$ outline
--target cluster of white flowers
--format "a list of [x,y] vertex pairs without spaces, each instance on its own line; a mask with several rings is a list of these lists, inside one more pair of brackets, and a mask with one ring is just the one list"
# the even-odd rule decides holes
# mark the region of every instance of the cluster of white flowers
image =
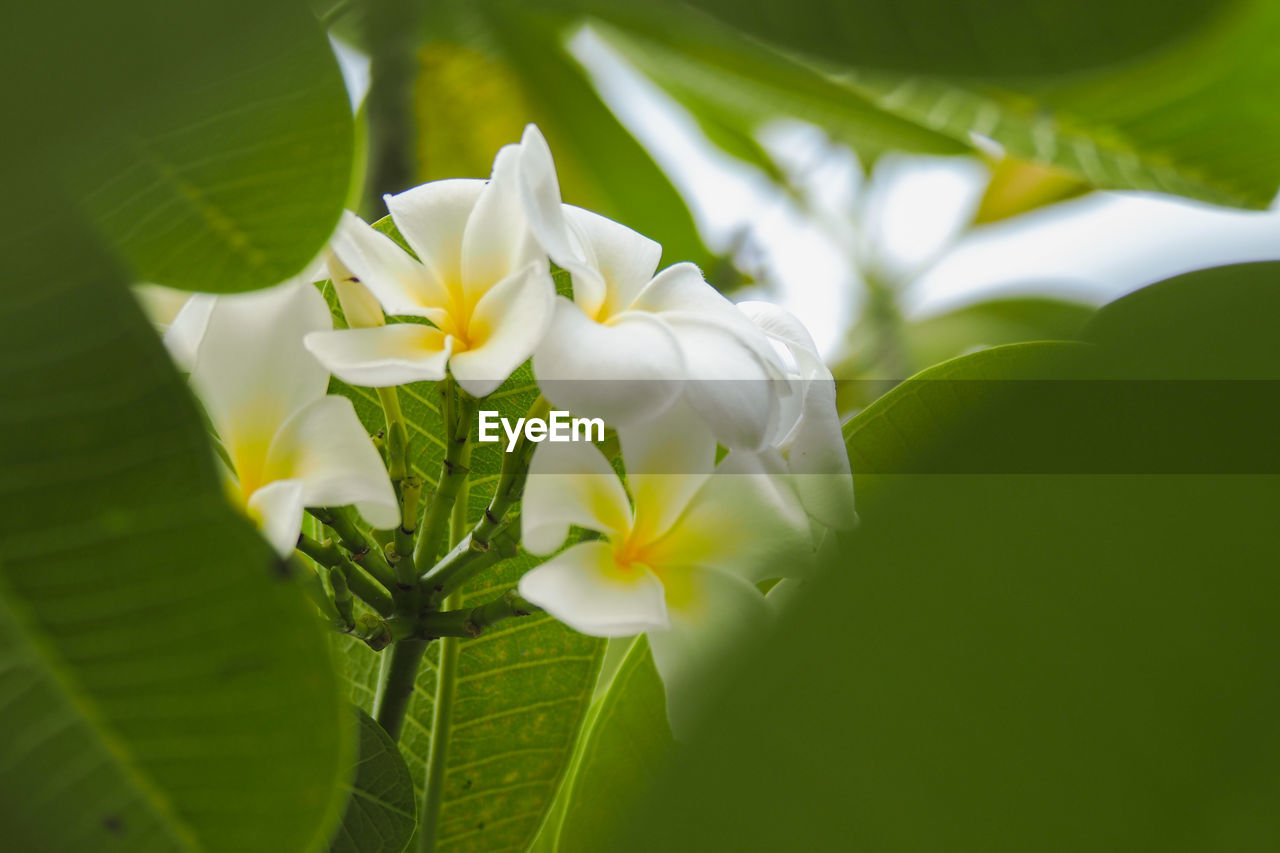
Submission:
[[[612,638],[646,633],[671,698],[724,638],[768,615],[759,581],[799,574],[826,530],[848,526],[854,519],[852,481],[840,433],[832,378],[804,327],[791,315],[764,302],[735,305],[707,284],[696,265],[681,262],[657,272],[662,247],[621,224],[561,202],[552,156],[540,132],[530,125],[522,139],[498,152],[491,179],[434,181],[385,199],[393,221],[412,253],[353,214],[345,213],[323,257],[350,328],[336,330],[313,273],[267,291],[230,297],[195,297],[185,305],[165,336],[176,358],[183,362],[222,442],[234,493],[282,554],[293,550],[305,507],[353,504],[374,528],[398,525],[396,498],[379,455],[346,399],[324,394],[330,373],[353,385],[384,387],[453,376],[460,388],[479,399],[491,393],[530,357],[541,392],[551,403],[579,415],[603,419],[619,436],[625,483],[595,443],[540,444],[532,456],[521,516],[522,545],[533,554],[552,556],[520,580],[520,594],[580,632]],[[571,275],[572,299],[555,294],[551,262]],[[562,549],[574,526],[601,534]],[[385,321],[404,316],[423,318],[430,324]]]

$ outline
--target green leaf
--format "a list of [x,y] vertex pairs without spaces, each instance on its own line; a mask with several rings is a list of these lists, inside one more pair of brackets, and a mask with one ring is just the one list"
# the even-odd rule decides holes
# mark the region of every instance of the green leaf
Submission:
[[1119,376],[1161,379],[1243,379],[1266,380],[1280,379],[1280,359],[1276,358],[1275,318],[1280,316],[1280,263],[1269,262],[1227,266],[1197,271],[1141,289],[1102,308],[1080,333],[1081,339],[1104,345],[1116,356],[1115,370]]
[[331,853],[402,853],[413,833],[417,819],[413,781],[395,743],[377,722],[360,709],[355,709],[359,727],[358,760],[349,790],[350,797],[337,835],[330,846]]
[[617,827],[669,759],[675,745],[668,725],[663,685],[653,663],[646,639],[642,636],[631,641],[616,673],[593,703],[577,745],[572,762],[531,851],[541,853],[606,850]]
[[960,139],[975,133],[996,140],[1014,157],[1057,167],[1097,187],[1152,190],[1223,204],[1265,209],[1280,186],[1280,164],[1271,156],[1268,141],[1280,133],[1280,119],[1266,106],[1280,81],[1280,57],[1270,48],[1280,31],[1280,8],[1271,3],[1247,1],[1231,4],[1209,25],[1140,61],[1108,72],[1035,84],[985,86],[934,77],[855,71],[843,75],[851,89],[896,114]]
[[40,70],[37,84],[7,87],[0,108],[21,134],[8,134],[4,157],[36,173],[39,190],[75,205],[126,263],[134,279],[219,293],[271,285],[297,272],[316,254],[336,224],[352,171],[352,117],[341,75],[322,30],[302,2],[260,3],[253,0],[199,0],[177,4],[163,0],[126,0],[108,4],[31,3],[15,10],[19,19],[8,21],[3,49],[13,66]]
[[[884,473],[936,473],[945,462],[942,457],[926,452],[939,444],[938,437],[965,430],[979,411],[1007,398],[1014,380],[1037,380],[1058,376],[1068,366],[1075,367],[1089,348],[1082,343],[1040,341],[999,346],[944,362],[920,373],[889,391],[844,425],[843,431],[852,469],[857,475]],[[1001,447],[999,453],[1008,453],[1009,447]],[[955,445],[945,442],[948,449]]]
[[[886,119],[870,119],[878,110],[968,146],[975,136],[993,139],[1012,157],[1058,169],[1094,187],[1165,192],[1219,204],[1265,209],[1280,186],[1280,163],[1272,154],[1270,142],[1280,134],[1280,119],[1271,107],[1272,94],[1280,85],[1280,54],[1270,48],[1280,36],[1280,6],[1266,1],[1176,3],[1171,14],[1150,15],[1146,4],[1120,2],[1121,15],[1141,14],[1144,25],[1126,28],[1109,10],[1096,18],[1064,4],[1020,3],[1009,14],[991,15],[992,4],[915,2],[911,5],[938,9],[928,17],[891,20],[883,16],[894,4],[839,4],[843,15],[863,19],[856,33],[841,25],[843,18],[807,18],[783,3],[774,10],[790,22],[746,31],[786,48],[790,26],[810,27],[848,47],[824,55],[819,71],[809,70],[822,89],[843,88],[850,106],[882,128]],[[684,55],[720,57],[725,46],[743,35],[665,6],[623,7],[580,0],[576,4],[654,42],[677,46]],[[1129,60],[1112,67],[1031,80],[995,79],[991,76],[1042,63],[1041,71],[1064,71],[1100,60],[1108,50]],[[689,84],[723,99],[765,99],[757,88],[732,85],[731,77],[699,79],[695,66],[688,65]],[[780,99],[780,111],[813,121],[858,147],[856,136],[843,134],[844,122],[834,110],[817,111]],[[910,50],[891,63],[883,51],[899,51],[918,29],[946,42],[947,50]],[[1065,46],[1083,32],[1098,48],[1063,54],[1039,50],[1045,37]],[[732,22],[759,14],[762,5],[715,2],[716,11]],[[795,74],[779,66],[761,78],[777,89],[804,91]],[[948,26],[956,17],[982,19],[979,30]],[[824,94],[822,100],[838,104],[841,98]]]
[[420,51],[421,73],[418,84],[419,166],[423,179],[488,176],[494,154],[501,145],[518,140],[525,124],[533,121],[542,129],[554,155],[564,200],[610,217],[662,243],[666,263],[688,260],[709,268],[713,258],[701,239],[685,203],[659,167],[601,101],[585,72],[565,50],[566,18],[522,3],[473,3],[449,0],[430,4],[426,17],[428,40]]
[[[606,642],[580,635],[547,616],[535,615],[504,623],[477,639],[461,641],[453,716],[453,739],[449,748],[438,845],[440,851],[484,851],[524,848],[536,833],[570,757],[582,719],[586,713]],[[430,491],[437,481],[443,450],[439,390],[434,383],[416,383],[400,387],[401,406],[409,429],[411,465]],[[428,647],[399,745],[421,799],[436,688],[439,642]],[[363,644],[341,637],[337,641],[339,663],[353,702],[366,710],[371,708],[381,659]],[[504,453],[499,443],[476,443],[472,454],[467,516],[472,523],[482,515],[496,485]],[[465,588],[462,607],[496,599],[542,560],[523,553],[482,573]],[[524,417],[539,394],[528,362],[481,404],[508,418]],[[371,433],[386,426],[375,391],[334,382],[331,391],[348,396]],[[388,216],[375,225],[395,238],[400,238]],[[324,291],[337,312],[331,286]]]
[[349,762],[349,721],[316,614],[261,536],[228,505],[203,424],[180,378],[110,262],[92,249],[92,237],[45,209],[20,231],[5,231],[2,245],[10,278],[0,288],[0,379],[0,706],[0,816],[6,846],[15,850],[220,851],[313,849],[327,838],[340,811],[339,786]]
[[[678,755],[606,848],[621,851],[773,851],[783,849],[1054,851],[1104,850],[1265,851],[1280,843],[1274,797],[1280,783],[1280,694],[1274,636],[1280,598],[1280,542],[1274,534],[1280,491],[1274,429],[1278,413],[1274,382],[1080,382],[1072,356],[1046,368],[1044,343],[992,350],[952,362],[947,376],[1055,378],[1062,406],[1039,422],[1037,470],[1005,477],[996,466],[939,476],[863,476],[859,531],[831,552],[830,563],[784,614],[779,632],[756,653],[710,725]],[[1279,375],[1280,351],[1235,344],[1236,329],[1220,321],[1240,311],[1261,312],[1274,301],[1273,271],[1259,265],[1214,275],[1237,279],[1218,305],[1210,282],[1158,285],[1103,310],[1083,367],[1124,377],[1128,358],[1164,351],[1184,329],[1218,375]],[[1011,391],[970,407],[958,433],[940,383],[909,382],[849,436],[857,459],[879,471],[921,470],[894,457],[916,453],[1000,462],[1007,447],[1025,453],[1017,431],[1033,383],[1002,381]],[[1168,438],[1182,468],[1110,470],[1115,458]],[[1072,405],[1077,388],[1116,386],[1139,403],[1121,411]],[[1201,459],[1234,444],[1254,467],[1189,474]],[[1094,451],[1065,476],[1049,473],[1082,429]],[[1256,427],[1228,404],[1253,394],[1257,384],[1270,403]],[[1148,385],[1182,403],[1175,417],[1139,392]],[[889,419],[908,440],[903,447],[879,441]],[[1194,390],[1203,384],[1219,399],[1203,417]],[[1203,336],[1192,332],[1206,307],[1213,318]],[[1199,417],[1195,433],[1178,434],[1179,420]]]
[[836,0],[796,0],[784,4],[770,0],[689,0],[689,4],[757,37],[798,52],[847,64],[904,71],[977,76],[1058,74],[1129,60],[1187,34],[1226,4],[1218,0],[1184,0],[1162,4],[1157,11],[1139,0],[1077,0],[1069,5],[1041,0],[864,0],[855,4]]
[[[654,32],[647,27],[635,28],[635,17],[612,13],[634,27],[594,25],[625,58],[692,112],[712,140],[721,143],[726,151],[768,170],[758,156],[743,150],[755,131],[771,119],[788,116],[815,123],[865,156],[871,156],[891,149],[933,154],[958,154],[969,150],[968,140],[957,140],[898,116],[810,68],[724,28],[662,26]],[[741,139],[723,145],[730,131]]]

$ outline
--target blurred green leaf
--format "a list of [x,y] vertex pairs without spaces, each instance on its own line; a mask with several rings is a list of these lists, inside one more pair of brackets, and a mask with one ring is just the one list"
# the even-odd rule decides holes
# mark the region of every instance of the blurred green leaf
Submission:
[[1032,0],[862,0],[858,3],[824,0],[685,0],[689,5],[707,12],[753,36],[799,52],[845,64],[902,71],[974,76],[1059,74],[1129,60],[1186,35],[1226,4],[1223,0],[1183,0],[1162,4],[1157,11],[1141,0],[1078,0],[1070,4]]
[[402,853],[413,833],[417,819],[413,781],[396,744],[377,722],[362,710],[355,709],[359,725],[358,757],[344,816],[330,848],[333,853]]
[[[1280,844],[1275,797],[1280,788],[1280,666],[1273,637],[1280,591],[1280,542],[1274,534],[1280,491],[1274,436],[1277,402],[1273,382],[1113,382],[1197,323],[1219,291],[1203,280],[1180,289],[1166,282],[1102,310],[1089,346],[1020,345],[978,353],[926,372],[862,415],[849,435],[856,471],[932,471],[924,461],[959,457],[996,464],[937,475],[859,477],[861,526],[784,616],[779,633],[746,663],[746,672],[702,732],[653,786],[609,848],[621,851],[775,850],[784,849],[1051,851],[1108,850],[1267,851]],[[1118,387],[1119,420],[1108,409],[1060,405],[1033,436],[1019,435],[1030,395],[1053,379],[1065,403],[1077,389]],[[1192,343],[1220,375],[1259,376],[1260,348],[1236,346],[1233,327],[1214,320]],[[1236,278],[1240,290],[1224,289],[1212,316],[1262,312],[1272,304],[1272,270],[1256,266],[1216,275]],[[1193,389],[1206,386],[1228,403],[1255,385],[1271,396],[1270,414],[1251,426],[1230,407],[1199,413]],[[1175,404],[1185,389],[1181,418],[1198,418],[1194,433],[1170,433],[1170,410],[1122,403],[1146,385],[1167,390]],[[1114,473],[1141,439],[1164,444],[1179,466],[1159,472]],[[965,377],[1028,379],[986,383],[1007,388],[962,410],[949,400]],[[1193,475],[1199,460],[1232,444],[1254,468]],[[1095,448],[1063,476],[1052,472],[1082,430]],[[1002,476],[1012,452],[1029,465],[1020,476]],[[1263,361],[1270,372],[1280,368],[1280,353],[1272,346]],[[1112,419],[1114,440],[1095,429]]]
[[351,177],[352,119],[345,88],[325,35],[301,1],[267,4],[246,0],[201,0],[177,4],[155,0],[131,0],[108,4],[54,2],[16,7],[0,46],[10,63],[34,78],[5,88],[0,105],[9,123],[23,132],[6,135],[4,158],[38,175],[32,184],[76,207],[92,221],[100,236],[119,252],[135,279],[215,292],[242,290],[274,284],[297,272],[316,254],[336,223]]
[[[692,112],[710,138],[727,152],[760,166],[759,156],[743,150],[744,143],[724,139],[729,132],[747,140],[767,121],[785,116],[812,122],[868,158],[889,149],[934,154],[956,154],[970,150],[967,141],[957,140],[897,116],[804,65],[723,28],[693,27],[662,27],[656,33],[644,28],[629,30],[597,23],[593,25],[632,64]],[[634,25],[634,16],[623,19]]]
[[177,372],[108,259],[92,249],[92,238],[46,208],[1,241],[9,277],[0,289],[0,377],[0,730],[0,819],[6,848],[16,850],[187,851],[304,850],[323,844],[340,813],[340,785],[349,762],[349,720],[315,611],[288,577],[287,568],[248,523],[228,506],[203,424]]
[[1276,318],[1280,316],[1280,263],[1268,262],[1225,266],[1193,272],[1141,289],[1102,308],[1080,333],[1081,339],[1104,345],[1116,356],[1115,369],[1118,375],[1162,379],[1197,379],[1280,380],[1280,363],[1276,341]]
[[[945,361],[920,373],[890,390],[845,424],[843,431],[853,471],[860,473],[904,473],[918,460],[922,474],[936,471],[937,458],[924,452],[936,444],[938,435],[959,434],[976,413],[998,402],[1005,402],[1009,395],[1006,381],[1046,379],[1061,374],[1065,366],[1074,366],[1088,347],[1076,342],[1037,341],[1000,346]],[[998,453],[1008,453],[1008,446],[996,448]]]
[[878,333],[871,317],[863,317],[846,335],[850,349],[832,371],[839,380],[838,395],[841,411],[858,410],[869,404],[885,390],[885,385],[901,379],[903,370],[909,374],[974,350],[1021,342],[1072,339],[1096,311],[1093,306],[1047,297],[1009,297],[988,300],[913,321],[891,320],[901,324],[897,334]]
[[1106,72],[1003,87],[968,84],[947,79],[853,70],[843,76],[852,89],[894,113],[960,139],[975,134],[998,141],[1012,157],[1057,167],[1099,188],[1141,189],[1171,193],[1220,204],[1264,209],[1280,188],[1280,163],[1271,153],[1270,141],[1280,134],[1280,118],[1270,107],[1273,92],[1280,86],[1280,54],[1272,48],[1280,32],[1280,6],[1263,0],[1239,0],[1192,35],[1135,63]]
[[686,205],[662,171],[600,99],[585,72],[564,48],[567,18],[544,9],[497,0],[481,3],[446,0],[429,5],[425,22],[427,39],[420,52],[421,76],[418,83],[419,167],[423,179],[488,176],[495,151],[503,144],[517,141],[526,123],[535,122],[544,133],[554,155],[564,200],[611,217],[662,243],[666,264],[687,259],[708,268],[713,258],[699,236]]
[[[1005,14],[993,15],[991,4],[916,2],[911,5],[935,7],[937,12],[921,18],[890,19],[887,4],[842,4],[839,18],[808,18],[786,3],[771,4],[771,13],[789,21],[747,30],[765,41],[786,46],[791,27],[810,27],[843,46],[809,72],[824,90],[844,88],[849,106],[884,128],[885,118],[872,119],[878,109],[968,147],[976,136],[995,140],[1012,158],[1056,168],[1094,187],[1167,192],[1214,203],[1255,208],[1267,207],[1280,187],[1280,162],[1272,154],[1271,141],[1280,135],[1280,118],[1270,105],[1280,82],[1280,53],[1272,48],[1280,34],[1280,6],[1265,0],[1181,3],[1152,15],[1146,5],[1122,1],[1118,14],[1094,17],[1062,4],[1022,3]],[[625,6],[582,0],[564,0],[643,37],[691,56],[722,56],[725,45],[745,40],[728,27],[664,4]],[[690,83],[723,99],[767,101],[758,89],[733,85],[733,77],[695,76],[696,65],[687,65]],[[1129,60],[1113,67],[1028,80],[991,80],[990,76],[1040,64],[1040,71],[1067,71],[1102,60],[1107,52]],[[859,148],[836,112],[815,112],[797,104],[781,111],[818,124]],[[772,85],[783,92],[805,89],[781,62],[802,68],[797,59],[778,56]],[[727,20],[749,19],[765,8],[760,2],[739,6],[714,0]],[[1084,36],[1098,47],[1064,54],[1041,50],[1046,37],[1065,48]],[[913,50],[901,50],[917,31],[931,34]],[[956,20],[982,20],[980,30],[956,26]],[[1127,27],[1123,20],[1135,13],[1144,19],[1142,26]],[[855,34],[841,24],[855,17],[863,22]],[[949,45],[942,51],[922,49],[937,39]]]
[[[542,614],[507,621],[477,639],[461,641],[453,714],[453,736],[449,748],[437,851],[485,851],[524,848],[535,835],[569,761],[580,726],[589,706],[606,641],[581,635]],[[410,457],[414,471],[423,478],[428,494],[436,484],[443,452],[437,385],[423,382],[400,387],[400,400],[410,433]],[[439,643],[429,646],[399,744],[420,799],[433,714]],[[364,644],[341,636],[336,642],[340,668],[354,704],[371,709],[381,659]],[[480,519],[496,485],[504,453],[500,443],[475,444],[471,460],[468,497],[468,524]],[[492,600],[514,586],[521,575],[543,560],[522,553],[480,574],[464,589],[463,608]],[[484,402],[503,417],[524,417],[539,394],[528,362]],[[371,433],[385,427],[385,420],[374,390],[348,386],[334,380],[330,391],[348,396]],[[389,216],[376,226],[398,238]],[[324,293],[341,318],[331,286]]]
[[530,850],[534,853],[588,853],[609,849],[610,838],[638,798],[655,779],[672,754],[674,743],[667,720],[664,687],[653,663],[646,639],[642,636],[632,641],[614,676],[593,703],[568,770],[550,812]]

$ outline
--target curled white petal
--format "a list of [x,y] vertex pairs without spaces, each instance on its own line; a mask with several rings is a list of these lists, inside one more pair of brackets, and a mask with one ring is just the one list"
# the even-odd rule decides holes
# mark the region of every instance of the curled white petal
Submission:
[[652,541],[667,531],[683,513],[690,500],[712,474],[715,465],[716,441],[709,429],[686,402],[680,401],[654,420],[632,427],[619,427],[618,432],[629,488],[634,499],[635,537],[642,542]]
[[479,179],[447,179],[429,182],[394,195],[385,196],[385,203],[399,231],[424,265],[432,271],[441,288],[447,291],[452,284],[460,284],[462,275],[462,241],[467,222],[487,182]]
[[436,323],[451,302],[449,292],[433,271],[412,257],[388,236],[374,229],[354,214],[346,211],[331,241],[331,252],[375,295],[388,315],[424,316]]
[[416,324],[400,323],[369,328],[321,331],[307,334],[304,345],[326,369],[343,381],[353,385],[372,387],[386,387],[420,381],[438,381],[444,378],[452,341],[438,329]]
[[637,312],[625,313],[608,325],[594,322],[572,301],[557,296],[549,328],[533,354],[533,369],[543,393],[556,405],[584,416],[603,418],[606,422],[617,426],[650,420],[668,408],[681,392],[685,368],[680,348],[672,332],[657,317]]
[[690,571],[679,573],[664,573],[664,580],[670,625],[666,630],[650,630],[647,634],[656,667],[663,681],[666,696],[668,719],[676,739],[687,739],[695,729],[705,702],[718,686],[716,677],[726,675],[725,657],[732,649],[742,647],[744,642],[770,629],[773,615],[763,596],[753,585],[739,577],[715,571]]
[[270,481],[291,481],[301,483],[304,506],[337,506],[353,504],[372,526],[385,529],[396,526],[400,520],[398,503],[382,460],[357,416],[350,400],[336,396],[323,396],[294,414],[275,435],[267,455],[266,478]]
[[520,594],[575,630],[592,636],[613,637],[629,636],[649,630],[665,628],[668,624],[663,585],[652,572],[642,566],[621,567],[614,561],[612,549],[606,542],[592,541],[575,545],[525,574],[519,581]]
[[555,298],[554,287],[544,258],[531,262],[496,284],[480,299],[471,315],[467,332],[469,347],[453,355],[450,363],[459,385],[470,394],[479,397],[487,396],[506,380],[515,369],[529,358],[542,337],[550,319]]
[[548,554],[565,542],[571,524],[605,533],[624,534],[630,529],[631,511],[626,494],[617,476],[599,449],[590,443],[541,443],[533,453],[522,505],[522,543],[533,554]]
[[329,374],[302,345],[305,334],[333,327],[326,301],[310,283],[293,283],[250,293],[218,297],[210,311],[191,372],[191,380],[233,461],[250,456],[260,461],[272,436],[290,415],[326,392]]
[[299,480],[278,480],[260,487],[247,498],[246,509],[250,517],[258,526],[267,542],[283,557],[290,555],[297,544],[301,529],[304,508],[303,485]]

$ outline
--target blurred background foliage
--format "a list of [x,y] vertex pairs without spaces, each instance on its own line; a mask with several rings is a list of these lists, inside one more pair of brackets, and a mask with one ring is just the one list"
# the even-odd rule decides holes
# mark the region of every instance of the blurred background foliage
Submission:
[[[338,725],[344,695],[287,576],[220,499],[200,417],[124,285],[145,280],[191,290],[236,291],[271,285],[300,270],[321,248],[345,203],[377,218],[383,195],[432,178],[486,175],[494,150],[536,121],[554,149],[565,196],[660,240],[666,263],[691,259],[733,297],[809,294],[805,321],[830,327],[822,346],[837,376],[864,527],[826,550],[827,572],[770,594],[791,602],[776,641],[739,655],[744,671],[699,739],[676,747],[665,725],[661,687],[644,644],[612,644],[584,715],[583,735],[534,798],[548,809],[504,825],[510,849],[1273,850],[1277,847],[1277,679],[1274,401],[1277,270],[1268,263],[1218,268],[1166,281],[1113,302],[1078,286],[986,294],[924,313],[919,289],[955,255],[1015,222],[1063,223],[1077,199],[1138,190],[1239,210],[1265,211],[1280,188],[1280,6],[1267,0],[1076,0],[736,0],[544,0],[313,0],[310,13],[300,3],[128,0],[104,6],[59,0],[16,8],[0,44],[16,79],[0,93],[9,127],[0,167],[7,196],[0,233],[6,259],[0,436],[0,614],[3,830],[28,849],[163,850],[317,849],[341,822],[354,850],[409,832],[394,811],[347,812],[350,787],[411,804],[395,754],[363,726],[360,741],[382,771],[351,780],[356,724]],[[801,227],[714,228],[670,150],[673,113]],[[894,175],[915,158],[945,158],[976,187],[914,258],[899,258],[885,235]],[[815,234],[839,266],[783,282],[761,247]],[[584,44],[618,62],[669,106],[644,113],[585,57]],[[1088,384],[1065,397],[1044,391],[1079,379],[1232,380],[1171,397],[1160,385]],[[819,137],[820,167],[800,165],[776,144],[779,126]],[[821,191],[831,157],[852,163],[862,182],[835,202]],[[1235,262],[1280,253],[1273,219],[1258,213],[1269,241],[1219,256]],[[500,794],[456,790],[448,805],[466,822],[468,796],[501,811]],[[493,849],[482,822],[447,849]],[[345,59],[346,88],[324,31]],[[1129,290],[1166,275],[1138,272]]]

